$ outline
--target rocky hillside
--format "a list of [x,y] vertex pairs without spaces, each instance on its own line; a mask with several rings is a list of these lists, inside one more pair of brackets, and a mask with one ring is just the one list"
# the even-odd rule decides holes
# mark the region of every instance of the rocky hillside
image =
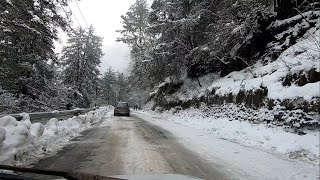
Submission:
[[[302,14],[286,19],[273,21],[267,29],[274,29],[273,38],[267,44],[264,53],[258,61],[252,65],[247,67],[240,71],[234,71],[223,77],[218,73],[207,74],[198,79],[183,78],[179,79],[175,78],[167,78],[165,82],[156,87],[150,95],[150,99],[153,109],[168,110],[175,107],[188,108],[193,106],[198,107],[202,104],[211,105],[230,103],[241,105],[254,109],[266,108],[270,111],[281,108],[280,115],[275,115],[273,119],[263,120],[269,123],[275,121],[277,125],[284,125],[297,128],[304,127],[320,127],[319,115],[320,109],[320,26],[319,18],[320,16],[320,11],[309,11]],[[286,122],[288,118],[293,116],[302,121],[303,126],[296,124],[297,120]],[[246,49],[243,45],[238,48],[245,48],[241,51],[250,51],[251,47],[247,45]],[[294,112],[290,115],[281,111]],[[299,110],[298,114],[294,113]]]

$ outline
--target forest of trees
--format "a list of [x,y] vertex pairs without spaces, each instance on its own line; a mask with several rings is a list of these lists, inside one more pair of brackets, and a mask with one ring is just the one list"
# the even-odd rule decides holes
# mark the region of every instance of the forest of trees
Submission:
[[[103,39],[96,34],[93,26],[86,28],[72,28],[72,23],[70,19],[71,12],[67,8],[70,2],[69,0],[39,0],[35,4],[33,0],[0,0],[0,7],[0,112],[5,113],[39,111],[46,111],[54,109],[68,109],[78,107],[91,107],[103,104],[115,104],[118,100],[126,99],[127,85],[127,78],[122,73],[114,72],[111,68],[103,75],[99,70],[100,60],[103,55],[102,48],[102,43]],[[67,42],[59,54],[54,54],[54,41],[58,40],[59,36],[58,31],[61,30],[68,34]]]
[[[144,93],[149,92],[154,86],[158,85],[166,79],[179,80],[186,78],[196,79],[210,73],[216,73],[223,77],[233,71],[241,70],[262,59],[262,63],[268,63],[278,57],[280,53],[294,43],[299,37],[305,33],[307,28],[314,25],[318,17],[315,13],[312,20],[307,20],[309,27],[300,27],[296,35],[290,29],[296,22],[289,21],[281,26],[273,26],[275,21],[286,19],[310,10],[318,10],[320,6],[319,2],[312,0],[307,1],[301,0],[227,0],[154,0],[149,8],[146,0],[137,0],[122,18],[123,29],[118,31],[121,35],[117,40],[128,44],[131,48],[131,55],[132,61],[129,82],[132,91],[144,97]],[[282,48],[268,52],[268,44],[273,41]],[[282,39],[275,39],[277,33],[288,32],[281,35]],[[289,44],[282,43],[289,39]],[[301,16],[300,21],[307,17]]]
[[64,104],[60,101],[65,101],[62,95],[59,95],[63,89],[60,84],[56,76],[58,72],[56,66],[58,59],[54,51],[54,41],[58,39],[58,28],[66,31],[70,31],[70,20],[60,13],[59,9],[63,8],[68,5],[68,0],[54,0],[50,2],[45,0],[40,0],[35,3],[30,0],[18,0],[6,1],[0,0],[0,70],[0,112],[15,112],[23,110],[27,111],[30,110],[53,108],[59,104]]
[[[74,29],[70,20],[70,13],[67,7],[71,0],[38,0],[36,4],[31,0],[0,0],[0,112],[5,113],[28,111],[40,111],[78,107],[90,107],[103,104],[114,104],[118,101],[125,100],[133,104],[143,105],[151,89],[166,79],[177,80],[187,78],[195,79],[210,73],[216,73],[223,76],[233,71],[240,70],[262,59],[265,64],[277,58],[282,51],[292,44],[308,29],[301,26],[298,32],[289,31],[291,21],[278,27],[273,26],[273,22],[291,17],[312,10],[319,10],[320,4],[315,0],[228,0],[154,0],[149,6],[146,0],[137,0],[122,17],[123,28],[117,31],[119,35],[118,41],[128,44],[131,50],[131,63],[128,77],[110,68],[104,75],[98,69],[102,55],[102,38],[95,34],[94,27],[83,28],[79,27]],[[63,30],[68,36],[68,40],[60,55],[54,53],[54,41],[58,40],[58,30]],[[268,51],[270,42],[275,41],[279,48],[275,51]],[[313,27],[318,16],[314,14],[306,22]],[[282,34],[281,39],[274,39],[275,34],[286,31],[289,32]],[[307,18],[301,15],[295,22]]]
[[128,95],[129,90],[127,77],[122,73],[113,71],[113,70],[110,66],[109,69],[104,74],[101,80],[101,89],[100,96],[100,100],[99,104],[111,105],[115,105],[118,101],[126,101],[131,98]]

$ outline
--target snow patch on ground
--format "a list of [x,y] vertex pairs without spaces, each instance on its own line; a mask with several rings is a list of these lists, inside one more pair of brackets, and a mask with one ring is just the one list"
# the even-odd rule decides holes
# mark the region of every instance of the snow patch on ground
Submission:
[[69,140],[77,136],[84,130],[92,127],[96,124],[101,124],[106,119],[108,114],[113,108],[111,105],[106,107],[102,107],[94,111],[89,112],[84,115],[75,116],[68,119],[59,121],[55,118],[50,119],[45,125],[38,123],[31,124],[29,115],[25,113],[21,121],[17,121],[14,117],[8,116],[0,118],[0,164],[26,165],[35,162],[46,154],[51,154],[59,149],[69,142]]
[[[210,108],[206,107],[202,107],[198,109],[192,108],[185,110],[176,110],[174,109],[160,113],[153,111],[147,111],[147,113],[162,119],[166,119],[175,123],[187,126],[207,132],[214,135],[219,138],[238,143],[244,146],[258,148],[274,154],[282,154],[289,158],[303,160],[315,164],[319,164],[319,152],[320,144],[319,140],[320,136],[318,131],[312,131],[306,130],[306,135],[300,135],[286,131],[283,127],[272,126],[268,124],[259,123],[255,124],[248,122],[248,119],[253,119],[252,115],[240,110],[236,112],[244,113],[236,118],[242,118],[241,119],[235,120],[230,111],[210,111]],[[260,115],[256,114],[260,118],[265,118]],[[236,106],[232,106],[232,109],[236,109]]]
[[[201,77],[199,77],[198,81],[197,79],[193,79],[185,78],[183,84],[176,93],[175,93],[180,100],[186,100],[191,99],[196,96],[203,92],[203,89],[207,89],[212,83],[215,80],[219,78],[219,75],[217,74],[208,74],[208,75]],[[201,90],[199,84],[199,83],[202,85]]]
[[[227,172],[236,179],[313,179],[319,179],[319,166],[312,163],[289,158],[281,154],[273,153],[264,150],[265,147],[275,147],[276,149],[284,152],[291,149],[294,150],[301,146],[314,147],[319,141],[319,134],[315,134],[307,136],[299,136],[295,134],[288,133],[279,128],[266,128],[263,124],[258,125],[250,124],[246,122],[232,121],[228,121],[228,119],[213,119],[209,117],[204,118],[197,114],[197,110],[190,110],[179,113],[166,112],[162,114],[149,111],[141,111],[134,113],[141,118],[151,123],[159,126],[169,131],[185,146],[199,155],[203,159],[209,162],[217,165]],[[260,145],[267,144],[263,147]]]

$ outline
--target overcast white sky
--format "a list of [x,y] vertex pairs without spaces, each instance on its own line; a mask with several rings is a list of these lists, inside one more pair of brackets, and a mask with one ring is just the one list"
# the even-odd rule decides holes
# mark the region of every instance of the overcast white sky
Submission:
[[[89,26],[91,24],[95,27],[96,33],[104,38],[103,46],[103,50],[105,54],[102,59],[102,63],[100,68],[102,72],[105,72],[107,66],[112,66],[113,69],[126,73],[130,59],[129,53],[129,49],[126,44],[115,42],[115,39],[120,35],[114,31],[122,28],[120,16],[125,14],[129,8],[136,0],[80,0],[78,4]],[[77,22],[74,18],[75,17],[77,18],[82,27],[86,27],[85,23],[83,20],[75,3],[72,3],[70,7],[73,13],[73,26],[78,26]]]

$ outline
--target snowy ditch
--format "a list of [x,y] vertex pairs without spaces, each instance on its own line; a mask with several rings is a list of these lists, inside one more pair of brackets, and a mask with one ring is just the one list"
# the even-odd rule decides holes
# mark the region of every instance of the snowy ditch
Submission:
[[[168,111],[164,111],[160,113],[156,111],[146,111],[150,114],[161,119],[162,120],[171,121],[177,124],[194,128],[214,135],[219,138],[240,144],[244,146],[256,148],[275,154],[284,155],[291,159],[296,159],[319,165],[319,152],[320,144],[319,140],[320,136],[318,130],[304,130],[304,134],[293,133],[290,129],[274,125],[271,123],[259,122],[263,119],[273,118],[274,114],[277,114],[277,111],[271,111],[266,109],[262,109],[254,111],[232,104],[225,104],[225,105],[214,107],[202,106],[199,108],[191,108],[183,110],[177,108],[173,108]],[[253,119],[256,121],[251,121],[248,119]],[[319,116],[316,117],[319,122]]]
[[0,118],[0,164],[21,165],[25,165],[36,162],[47,154],[54,153],[70,141],[73,138],[80,135],[80,132],[92,127],[96,124],[100,124],[108,115],[113,108],[112,106],[105,106],[107,107],[102,107],[97,110],[89,112],[86,114],[72,117],[65,120],[58,121],[56,118],[52,118],[44,125],[40,123],[30,123],[30,116],[26,113],[21,114],[23,120],[18,121],[13,117],[7,116]]

